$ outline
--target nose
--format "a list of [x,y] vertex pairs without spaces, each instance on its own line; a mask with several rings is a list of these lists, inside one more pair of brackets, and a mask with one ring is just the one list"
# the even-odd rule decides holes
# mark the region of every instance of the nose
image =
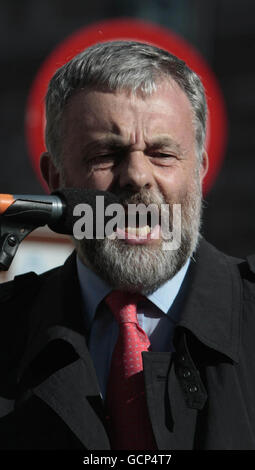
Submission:
[[132,151],[126,156],[119,169],[119,179],[118,183],[121,189],[127,187],[135,191],[139,191],[142,188],[150,189],[153,185],[153,174],[151,166],[147,156],[141,151]]

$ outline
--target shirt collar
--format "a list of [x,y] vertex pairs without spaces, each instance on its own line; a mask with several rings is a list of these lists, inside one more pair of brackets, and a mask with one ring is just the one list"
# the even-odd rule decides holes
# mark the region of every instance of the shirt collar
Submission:
[[146,297],[152,302],[163,312],[167,314],[175,299],[179,291],[187,271],[190,263],[190,257],[184,265],[176,274],[173,278],[169,280],[161,286],[155,291],[151,294]]
[[[99,304],[103,299],[113,288],[110,286],[95,273],[82,263],[77,254],[77,265],[78,277],[81,289],[84,307],[86,314],[85,321],[87,327],[90,327],[94,317],[97,308]],[[148,300],[149,300],[160,309],[163,313],[167,314],[179,291],[188,268],[191,259],[188,259],[184,266],[180,269],[176,275],[161,286],[151,294],[147,296]]]

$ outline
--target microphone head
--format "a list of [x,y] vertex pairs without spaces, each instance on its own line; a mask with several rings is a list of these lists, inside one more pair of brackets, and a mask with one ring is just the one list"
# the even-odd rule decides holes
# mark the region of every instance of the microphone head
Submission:
[[[61,199],[64,207],[62,215],[59,220],[55,220],[48,224],[49,228],[55,232],[69,235],[73,235],[73,229],[74,223],[82,216],[73,215],[74,209],[78,204],[86,204],[91,207],[93,218],[91,222],[93,225],[93,233],[95,233],[96,219],[98,217],[103,217],[104,225],[106,224],[110,217],[105,216],[105,210],[108,205],[117,203],[120,204],[119,198],[111,192],[94,189],[68,188],[60,188],[50,194],[58,196]],[[102,201],[104,205],[104,211],[97,215],[97,210],[99,206],[97,197],[101,195],[100,203],[102,209]]]

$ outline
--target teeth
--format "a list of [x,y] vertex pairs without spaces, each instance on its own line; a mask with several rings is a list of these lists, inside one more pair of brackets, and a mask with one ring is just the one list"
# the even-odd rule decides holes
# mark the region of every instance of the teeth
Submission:
[[115,240],[117,237],[117,233],[115,232],[113,232],[107,237],[111,240]]
[[146,236],[151,230],[151,228],[147,225],[140,228],[133,227],[129,227],[129,226],[125,228],[125,231],[130,234],[133,235],[142,236]]

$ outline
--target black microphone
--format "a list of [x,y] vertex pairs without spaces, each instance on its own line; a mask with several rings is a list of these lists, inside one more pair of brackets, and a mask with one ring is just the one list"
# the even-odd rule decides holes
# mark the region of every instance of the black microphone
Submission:
[[[20,195],[0,194],[0,224],[3,218],[5,222],[10,221],[12,225],[16,223],[27,224],[36,227],[43,226],[47,224],[52,231],[63,234],[73,235],[73,226],[78,217],[73,215],[74,209],[78,204],[86,204],[90,206],[94,215],[96,215],[97,204],[96,203],[98,196],[103,196],[104,208],[111,204],[119,203],[118,197],[111,192],[92,189],[68,188],[61,188],[48,195]],[[104,224],[110,219],[104,215]]]

